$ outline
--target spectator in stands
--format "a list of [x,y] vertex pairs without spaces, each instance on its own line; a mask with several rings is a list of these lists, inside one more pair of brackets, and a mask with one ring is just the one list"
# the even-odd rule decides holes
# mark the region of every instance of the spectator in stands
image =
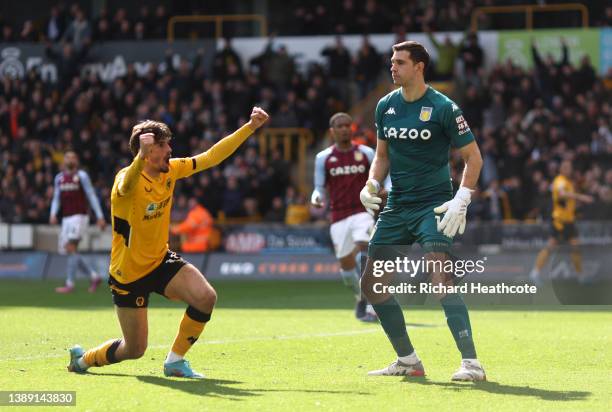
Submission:
[[607,6],[605,9],[604,17],[600,19],[599,25],[603,27],[608,27],[612,26],[612,6]]
[[109,41],[113,39],[113,33],[112,33],[109,21],[107,18],[101,18],[97,21],[95,29],[93,33],[93,41],[97,43]]
[[432,30],[428,24],[423,24],[423,30],[427,35],[430,41],[434,46],[437,52],[437,58],[435,64],[435,80],[445,81],[452,80],[454,73],[455,61],[459,55],[460,45],[453,43],[449,35],[445,35],[444,41],[441,43],[437,41],[433,34]]
[[244,216],[243,204],[243,195],[241,190],[240,190],[238,178],[234,175],[230,175],[226,181],[226,185],[223,198],[223,211],[226,217],[239,217]]
[[272,223],[281,223],[285,221],[285,213],[286,215],[285,206],[282,197],[276,195],[272,200],[272,206],[264,216],[264,221]]
[[16,36],[14,32],[13,28],[10,24],[6,23],[2,28],[2,42],[7,43],[8,43],[12,42],[16,40]]
[[478,37],[476,32],[472,32],[467,34],[466,38],[462,44],[459,53],[460,59],[462,60],[464,72],[466,76],[471,77],[477,76],[478,73],[484,62],[484,53],[478,42]]
[[354,59],[353,64],[355,68],[355,78],[358,88],[358,98],[363,99],[369,92],[373,90],[376,85],[382,66],[382,60],[381,56],[376,49],[370,42],[368,36],[364,34],[361,45]]
[[487,202],[485,209],[486,210],[485,219],[493,221],[500,221],[509,216],[510,205],[509,203],[507,194],[499,187],[499,183],[497,180],[493,180],[488,187],[482,194],[483,199]]
[[44,36],[48,42],[55,42],[59,40],[63,35],[66,25],[66,21],[63,9],[56,5],[51,8],[50,13],[50,17],[46,21],[44,25]]
[[383,2],[378,2],[375,0],[366,0],[363,12],[359,14],[357,21],[360,27],[360,31],[364,33],[382,33],[387,32],[389,28],[387,24],[390,21],[389,12],[386,8]]
[[92,35],[92,31],[89,23],[86,19],[83,11],[77,7],[74,18],[67,28],[62,38],[62,41],[70,42],[74,48],[76,52],[79,52],[90,44]]
[[357,24],[357,20],[359,16],[359,12],[353,0],[343,0],[337,14],[335,14],[335,18],[333,20],[335,24],[333,32],[340,34],[355,33],[360,29],[359,25]]
[[571,80],[574,85],[576,92],[580,93],[584,93],[592,89],[596,81],[596,73],[591,63],[589,55],[584,55],[581,60],[579,69],[574,72]]
[[231,38],[227,37],[223,40],[223,48],[216,53],[213,60],[213,77],[221,81],[225,81],[237,77],[242,79],[244,75],[241,58],[232,46],[231,42]]
[[535,67],[535,74],[536,84],[540,92],[547,102],[550,102],[551,97],[558,89],[561,68],[569,63],[569,56],[567,44],[564,38],[561,37],[562,55],[561,61],[555,62],[551,54],[547,56],[546,61],[542,60],[537,48],[535,41],[532,38],[531,45],[532,55]]
[[287,93],[290,82],[295,70],[295,65],[292,57],[288,55],[288,51],[285,45],[279,45],[278,51],[274,51],[268,56],[267,71],[267,78],[270,83],[278,92],[281,96]]
[[125,19],[120,22],[119,28],[116,32],[115,30],[114,40],[133,40],[134,38],[134,33],[130,24],[129,20]]
[[144,38],[151,38],[151,33],[153,29],[153,21],[150,10],[149,6],[145,4],[142,4],[139,10],[139,15],[137,21],[143,24],[144,28],[143,35],[144,33]]
[[334,46],[327,46],[321,51],[321,55],[327,57],[327,72],[332,90],[338,95],[343,103],[348,104],[349,94],[348,82],[351,66],[351,57],[350,53],[343,43],[341,36],[336,36]]
[[306,201],[306,197],[302,194],[293,186],[288,186],[285,198],[285,203],[287,206],[285,217],[285,224],[290,225],[300,225],[308,222],[310,218],[310,214],[309,207]]
[[153,23],[151,24],[153,37],[158,38],[166,38],[166,33],[169,17],[167,13],[166,9],[164,5],[158,5],[155,10],[155,14],[153,18]]
[[26,20],[23,25],[23,27],[19,35],[19,41],[28,42],[33,42],[38,40],[38,34],[35,28],[34,27],[32,20]]

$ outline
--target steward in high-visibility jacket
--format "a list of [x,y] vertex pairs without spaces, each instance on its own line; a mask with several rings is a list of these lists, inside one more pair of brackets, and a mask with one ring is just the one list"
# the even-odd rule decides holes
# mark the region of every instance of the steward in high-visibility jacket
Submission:
[[204,252],[209,250],[210,246],[210,239],[213,229],[214,219],[208,210],[191,199],[190,204],[194,203],[187,215],[186,219],[181,223],[171,228],[171,232],[176,235],[182,235],[181,250],[186,253]]

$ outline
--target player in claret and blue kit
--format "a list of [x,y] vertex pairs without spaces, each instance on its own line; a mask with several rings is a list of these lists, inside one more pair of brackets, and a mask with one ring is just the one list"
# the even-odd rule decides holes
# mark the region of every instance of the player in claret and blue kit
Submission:
[[330,233],[336,256],[340,264],[340,272],[344,283],[353,291],[356,301],[355,315],[357,319],[368,322],[377,320],[375,313],[360,292],[360,272],[362,251],[365,254],[374,222],[373,216],[369,214],[359,200],[359,192],[367,180],[369,170],[374,154],[373,149],[364,145],[352,144],[351,117],[345,113],[336,113],[330,119],[330,131],[334,144],[317,154],[315,162],[314,181],[314,190],[311,197],[311,203],[316,207],[322,207],[326,200],[329,204],[331,219]]
[[72,293],[75,287],[75,279],[79,266],[90,276],[91,283],[87,291],[94,292],[100,284],[102,278],[97,272],[78,252],[78,244],[87,230],[89,223],[88,202],[97,217],[96,225],[103,230],[106,224],[99,202],[89,176],[86,171],[78,169],[79,163],[77,153],[71,150],[64,153],[63,170],[54,178],[54,190],[49,219],[50,224],[57,224],[59,213],[62,217],[61,231],[59,238],[59,253],[68,256],[67,263],[67,274],[65,285],[54,289],[59,293]]
[[[394,45],[391,61],[391,72],[394,84],[400,87],[379,100],[376,110],[377,146],[368,181],[359,195],[365,207],[377,210],[382,200],[379,195],[380,183],[390,171],[392,187],[385,207],[378,219],[369,245],[367,261],[361,284],[364,295],[371,302],[398,357],[391,365],[381,370],[372,371],[369,375],[398,375],[423,376],[425,372],[408,336],[402,310],[394,296],[388,293],[375,293],[381,290],[376,284],[391,284],[394,274],[389,272],[380,277],[374,276],[374,261],[395,259],[402,247],[416,242],[424,249],[426,262],[432,262],[428,275],[431,284],[452,286],[454,282],[453,274],[444,271],[454,237],[457,232],[463,233],[466,222],[466,212],[482,166],[482,159],[473,135],[458,106],[446,96],[425,83],[424,73],[429,62],[428,51],[420,44],[412,40]],[[484,370],[477,359],[467,307],[458,293],[438,294],[448,324],[462,357],[461,367],[452,375],[452,380],[480,381],[486,379]],[[454,197],[450,173],[449,156],[451,147],[458,149],[465,163],[461,184]]]

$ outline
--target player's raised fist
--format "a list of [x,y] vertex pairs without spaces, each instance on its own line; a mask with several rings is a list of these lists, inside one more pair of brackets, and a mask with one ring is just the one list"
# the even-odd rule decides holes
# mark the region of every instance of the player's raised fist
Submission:
[[252,129],[255,130],[262,126],[269,118],[269,116],[264,110],[259,107],[255,106],[252,111],[250,118],[249,124]]
[[139,138],[140,142],[140,149],[141,157],[148,155],[154,143],[154,134],[152,133],[143,133],[145,134],[141,134]]

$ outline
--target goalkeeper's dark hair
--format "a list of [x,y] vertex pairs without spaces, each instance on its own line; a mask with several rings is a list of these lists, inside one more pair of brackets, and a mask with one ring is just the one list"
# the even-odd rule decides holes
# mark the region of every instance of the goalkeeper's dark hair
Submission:
[[410,58],[414,64],[420,63],[420,62],[424,63],[424,71],[426,70],[429,64],[430,58],[429,54],[426,48],[421,44],[415,41],[405,41],[400,43],[399,43],[392,46],[392,50],[395,52],[402,51],[406,51],[410,53]]
[[147,133],[153,133],[155,143],[158,143],[172,139],[172,134],[168,126],[164,123],[146,119],[140,122],[133,127],[129,143],[130,150],[135,157],[140,149],[140,135]]
[[339,119],[344,117],[348,118],[351,123],[352,121],[352,117],[347,113],[343,112],[339,112],[337,113],[336,113],[330,118],[329,123],[329,127],[334,127],[335,122]]

